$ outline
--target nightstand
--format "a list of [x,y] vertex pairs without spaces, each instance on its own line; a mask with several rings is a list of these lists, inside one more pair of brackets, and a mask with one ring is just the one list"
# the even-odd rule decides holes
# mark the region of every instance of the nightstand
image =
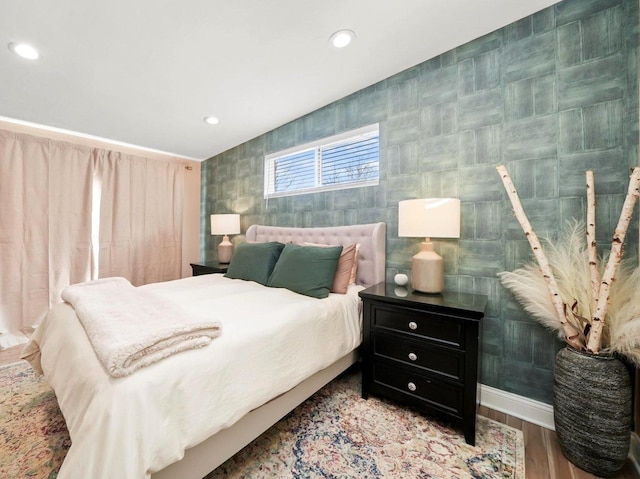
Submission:
[[228,264],[223,264],[216,262],[208,262],[199,264],[191,263],[190,264],[192,268],[192,274],[193,276],[209,274],[216,273],[226,273],[228,268]]
[[364,332],[362,350],[362,397],[367,399],[370,394],[378,395],[416,407],[423,411],[436,415],[462,429],[467,443],[475,445],[477,396],[479,365],[479,344],[480,328],[487,300],[486,296],[446,291],[440,294],[425,294],[391,284],[380,283],[358,293],[363,301],[363,320]]

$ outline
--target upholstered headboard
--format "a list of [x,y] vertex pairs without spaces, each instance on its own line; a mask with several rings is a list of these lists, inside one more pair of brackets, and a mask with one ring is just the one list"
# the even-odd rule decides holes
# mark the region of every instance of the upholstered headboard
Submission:
[[306,242],[346,246],[355,243],[360,243],[360,253],[356,283],[368,287],[383,281],[385,277],[385,259],[386,227],[385,223],[374,223],[368,224],[347,226],[310,228],[281,227],[258,225],[251,225],[246,232],[246,238],[250,241],[263,242],[276,241],[284,243],[291,242],[298,244]]

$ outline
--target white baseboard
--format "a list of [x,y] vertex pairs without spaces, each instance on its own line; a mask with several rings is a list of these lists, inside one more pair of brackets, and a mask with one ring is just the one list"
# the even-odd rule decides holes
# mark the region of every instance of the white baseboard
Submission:
[[526,421],[549,429],[554,430],[553,407],[548,404],[511,393],[495,388],[481,384],[480,387],[480,404],[494,410],[508,414]]
[[636,433],[631,433],[631,444],[630,448],[629,457],[637,473],[640,474],[640,440]]

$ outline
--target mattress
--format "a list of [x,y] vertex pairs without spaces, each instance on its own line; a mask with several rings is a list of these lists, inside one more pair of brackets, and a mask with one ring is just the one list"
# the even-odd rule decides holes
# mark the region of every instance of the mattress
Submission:
[[53,308],[32,337],[41,349],[41,364],[45,377],[55,392],[70,433],[72,445],[58,475],[59,479],[74,479],[79,477],[136,479],[145,478],[183,457],[185,449],[196,445],[216,432],[233,424],[248,412],[290,389],[317,371],[326,367],[358,346],[362,336],[357,293],[362,287],[351,284],[346,295],[332,294],[320,300],[300,295],[282,288],[269,288],[253,282],[228,279],[218,273],[141,286],[178,303],[190,312],[218,319],[222,324],[222,334],[205,348],[180,353],[122,378],[111,377],[100,364],[72,307],[65,303]]

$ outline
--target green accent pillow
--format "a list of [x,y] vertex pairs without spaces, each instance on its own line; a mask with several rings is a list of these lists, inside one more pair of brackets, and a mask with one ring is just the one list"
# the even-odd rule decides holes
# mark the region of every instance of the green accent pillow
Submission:
[[342,251],[342,246],[328,247],[317,247],[286,244],[269,279],[268,286],[285,288],[298,293],[316,298],[325,298],[329,295],[336,269],[338,260]]
[[264,243],[242,243],[237,246],[234,254],[230,263],[225,277],[250,281],[254,281],[261,284],[266,285],[282,251],[285,245],[278,242],[266,242]]

